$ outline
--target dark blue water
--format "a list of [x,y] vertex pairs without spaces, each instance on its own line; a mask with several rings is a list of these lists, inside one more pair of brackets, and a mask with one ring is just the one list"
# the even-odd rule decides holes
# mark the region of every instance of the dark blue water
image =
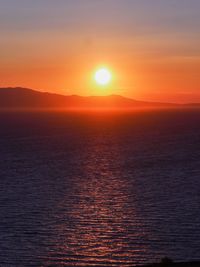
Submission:
[[168,111],[125,113],[82,113],[0,113],[0,266],[18,267],[27,266],[131,266],[158,261],[166,255],[176,261],[200,260],[200,120],[200,111]]

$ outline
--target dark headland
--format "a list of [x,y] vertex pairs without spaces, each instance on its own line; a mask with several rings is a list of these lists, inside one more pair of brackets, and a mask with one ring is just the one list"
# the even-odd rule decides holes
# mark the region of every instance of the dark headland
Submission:
[[149,102],[139,101],[118,95],[100,96],[92,96],[86,97],[75,95],[68,96],[50,93],[46,92],[42,92],[30,89],[17,87],[15,88],[0,88],[0,109],[64,109],[126,109],[131,109],[154,108],[181,108],[200,107],[200,104],[186,104],[184,105],[167,103]]

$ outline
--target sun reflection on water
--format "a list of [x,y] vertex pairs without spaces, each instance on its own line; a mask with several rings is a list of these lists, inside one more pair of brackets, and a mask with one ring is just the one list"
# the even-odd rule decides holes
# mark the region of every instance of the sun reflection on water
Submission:
[[[108,137],[105,143],[105,136],[103,141],[100,137],[90,141],[90,145],[80,156],[82,160],[82,174],[78,176],[74,177],[70,198],[66,194],[66,198],[61,201],[59,209],[63,211],[63,221],[56,226],[57,236],[57,247],[53,249],[48,258],[53,257],[58,260],[55,255],[59,250],[63,262],[71,263],[74,266],[91,266],[95,263],[103,266],[107,265],[118,266],[123,263],[123,266],[129,266],[133,263],[135,258],[145,250],[145,244],[134,244],[134,240],[138,240],[138,236],[142,237],[146,234],[142,232],[143,226],[137,211],[132,202],[132,194],[130,190],[131,185],[129,183],[130,179],[124,179],[123,174],[119,166],[119,162],[124,163],[119,148],[114,141],[110,142]],[[115,162],[119,167],[116,168]],[[131,249],[132,245],[136,248]],[[109,146],[113,146],[111,150]],[[60,235],[63,238],[59,239]]]

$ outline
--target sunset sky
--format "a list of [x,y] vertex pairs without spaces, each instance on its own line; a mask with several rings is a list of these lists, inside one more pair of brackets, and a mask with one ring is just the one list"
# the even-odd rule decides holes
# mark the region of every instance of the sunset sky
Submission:
[[[0,0],[0,87],[11,86],[19,86],[69,95],[73,94],[84,95],[97,95],[118,94],[142,100],[176,102],[200,102],[200,0],[194,0],[52,0]],[[110,85],[104,87],[95,85],[94,74],[99,67],[106,67],[111,70],[113,76]]]

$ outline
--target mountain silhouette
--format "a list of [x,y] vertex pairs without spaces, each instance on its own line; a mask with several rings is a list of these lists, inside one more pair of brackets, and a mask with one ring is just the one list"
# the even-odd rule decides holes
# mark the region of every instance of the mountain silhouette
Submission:
[[[183,106],[182,105],[166,103],[149,102],[139,101],[118,95],[100,96],[94,96],[86,97],[75,95],[67,96],[45,92],[41,92],[30,89],[17,87],[18,88],[0,88],[0,109],[123,109],[146,108],[171,108]],[[195,107],[200,105],[198,104],[193,104]],[[188,107],[193,105],[189,104]]]

